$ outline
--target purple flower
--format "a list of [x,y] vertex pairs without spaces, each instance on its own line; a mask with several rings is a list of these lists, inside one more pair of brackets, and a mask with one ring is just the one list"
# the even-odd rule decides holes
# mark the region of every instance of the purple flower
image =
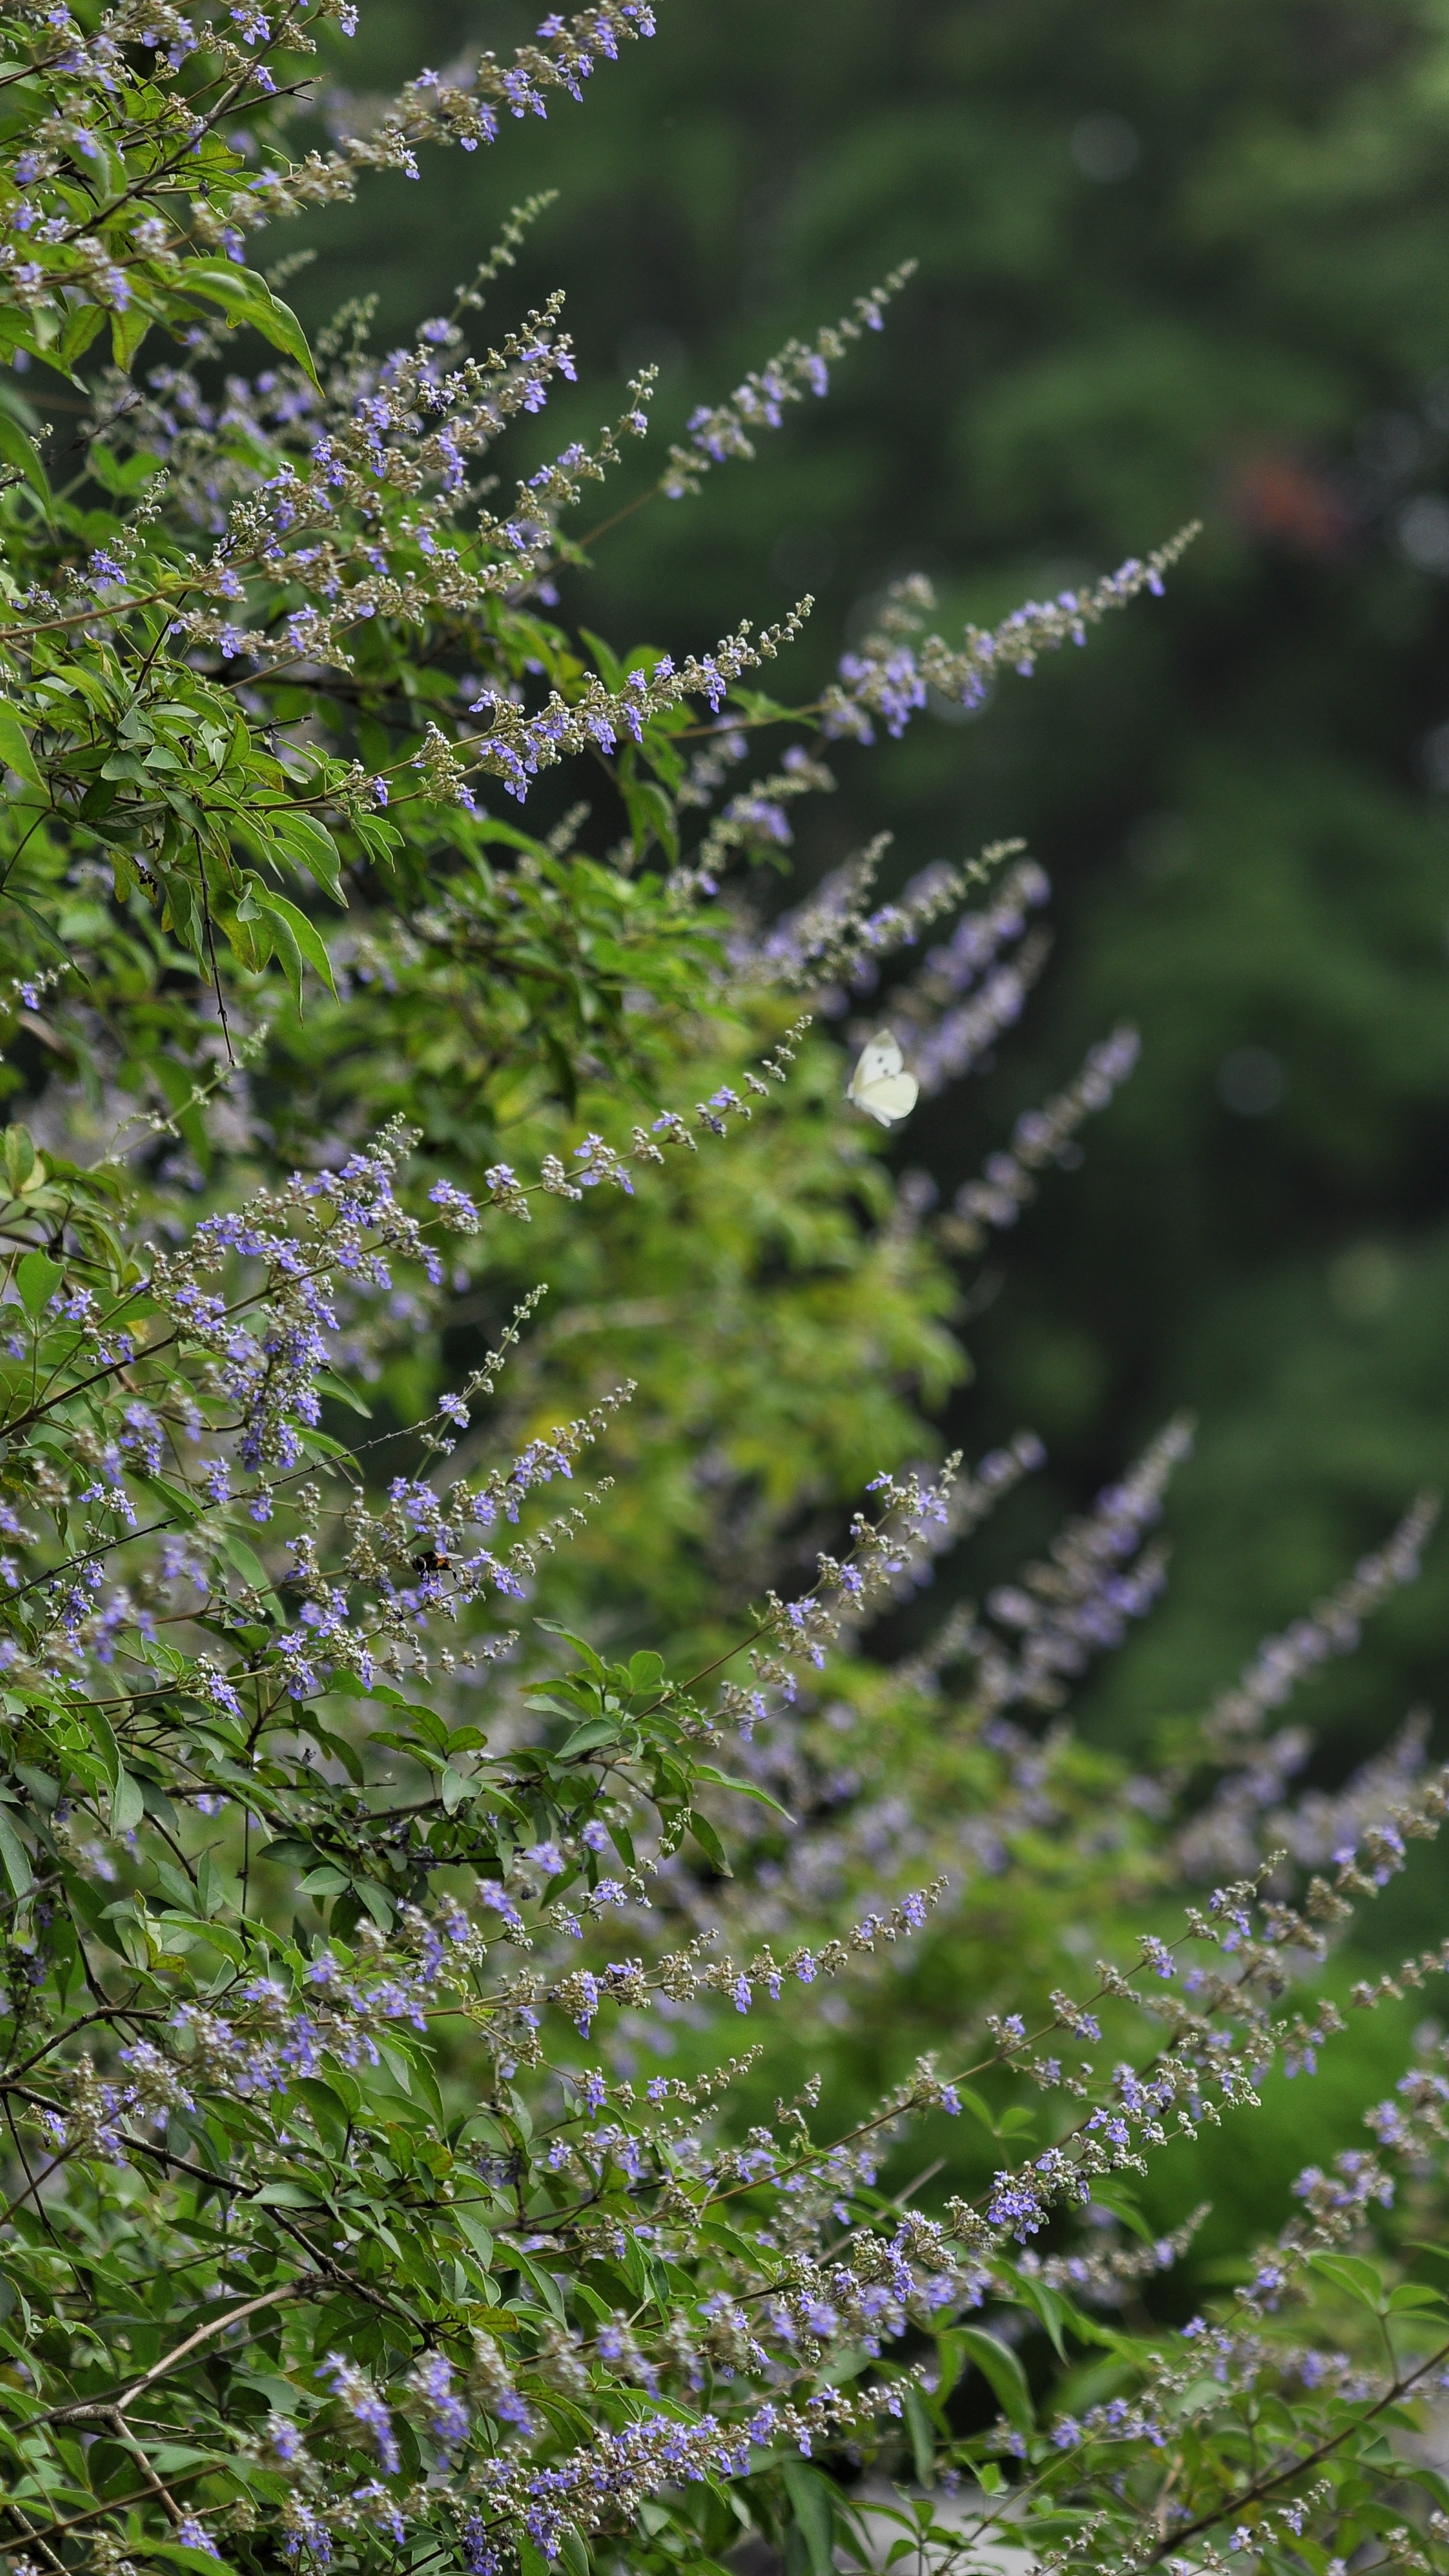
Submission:
[[456,2450],[467,2440],[469,2420],[466,2408],[453,2390],[451,2366],[445,2354],[437,2352],[424,2355],[411,2374],[407,2385],[430,2409],[430,2428],[435,2439],[444,2450]]
[[398,2474],[400,2457],[387,2408],[379,2392],[368,2377],[334,2350],[319,2368],[319,2375],[330,2374],[334,2394],[354,2418],[374,2440],[383,2470],[390,2475]]

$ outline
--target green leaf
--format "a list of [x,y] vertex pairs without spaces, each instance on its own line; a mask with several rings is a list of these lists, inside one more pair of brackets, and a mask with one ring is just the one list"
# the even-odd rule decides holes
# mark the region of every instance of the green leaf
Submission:
[[42,941],[59,955],[84,982],[90,980],[80,971],[73,953],[32,902],[18,892],[12,883],[6,883],[3,889],[3,899],[24,915]]
[[[93,439],[87,450],[88,472],[110,495],[123,500],[132,500],[162,468],[160,458],[146,451],[141,451],[123,460],[115,455],[105,442]],[[145,722],[134,710],[122,724],[122,739],[137,740],[136,726]]]
[[33,1885],[33,1873],[28,1852],[4,1809],[0,1807],[0,1861],[15,1897],[23,1897]]
[[189,260],[179,281],[185,293],[205,297],[221,306],[231,327],[251,326],[273,346],[297,362],[320,392],[320,383],[304,331],[295,313],[271,291],[260,274],[225,260]]
[[392,1932],[395,1916],[394,1905],[386,1890],[371,1879],[363,1878],[354,1882],[354,1892],[380,1930],[385,1934]]
[[229,2563],[216,2554],[182,2543],[148,2539],[137,2555],[158,2559],[190,2571],[192,2576],[235,2576]]
[[112,310],[110,320],[113,364],[122,372],[128,372],[145,336],[157,317],[141,299],[135,298],[124,312]]
[[590,629],[582,627],[577,631],[593,656],[598,674],[611,694],[616,696],[623,690],[625,683],[625,669],[618,656],[606,640]]
[[1034,2410],[1023,2367],[1016,2354],[982,2328],[959,2327],[952,2330],[952,2338],[981,2371],[991,2387],[1008,2419],[1017,2430],[1030,2432],[1034,2421]]
[[597,1748],[603,1744],[617,1742],[619,1729],[614,1718],[600,1717],[588,1721],[576,1729],[560,1748],[558,1759],[563,1760]]
[[83,391],[87,390],[82,379],[74,374],[75,361],[83,354],[100,331],[106,318],[105,310],[97,305],[82,305],[69,316],[58,343],[57,360],[61,367]]
[[427,2057],[419,2050],[409,2050],[406,2054],[411,2091],[430,2111],[440,2133],[445,2132],[447,2124],[446,2113],[435,2073]]
[[305,2104],[324,2147],[331,2153],[340,2155],[345,2149],[349,2122],[345,2108],[329,2084],[320,2078],[292,2077],[288,2087],[289,2094]]
[[485,2270],[491,2266],[493,2254],[493,2237],[480,2218],[464,2203],[454,2202],[451,2212],[454,2222]]
[[706,1762],[695,1766],[695,1777],[706,1783],[752,1799],[769,1807],[791,1823],[795,1821],[780,1802],[756,1784],[724,1773]]
[[1375,2266],[1357,2257],[1331,2254],[1315,2254],[1309,2258],[1314,2271],[1376,2314],[1381,2312],[1385,2302],[1385,2282]]
[[17,1266],[14,1276],[24,1309],[35,1320],[41,1316],[63,1275],[62,1265],[37,1249],[24,1256]]
[[0,460],[19,472],[48,509],[52,498],[48,479],[33,441],[12,414],[0,404]]
[[330,832],[316,818],[305,814],[287,813],[280,820],[277,839],[342,908],[346,908],[346,898],[342,888],[340,855]]
[[286,898],[258,884],[250,889],[256,906],[270,916],[276,930],[286,933],[286,940],[278,942],[279,956],[300,1006],[302,983],[302,962],[309,963],[335,997],[336,988],[328,952],[320,935],[306,915]]
[[120,1765],[111,1795],[111,1831],[114,1836],[121,1837],[135,1830],[141,1823],[146,1810],[140,1784]]
[[1393,2291],[1388,2302],[1388,2311],[1392,2314],[1406,2313],[1442,2307],[1444,2303],[1443,2294],[1426,2286],[1411,2284],[1402,2284]]
[[[309,1708],[305,1723],[305,1731],[313,1737],[322,1753],[340,1762],[356,1786],[362,1787],[365,1777],[365,1767],[358,1749],[348,1739],[322,1727],[313,1710]],[[335,1676],[329,1683],[329,1688],[336,1688]]]
[[1128,2192],[1117,2183],[1093,2177],[1092,2200],[1098,2206],[1111,2211],[1145,2244],[1154,2242],[1153,2231]]
[[80,1704],[79,1712],[101,1756],[109,1783],[113,1788],[120,1774],[121,1764],[118,1746],[108,1720],[99,1709],[83,1700]]
[[483,844],[499,844],[521,850],[543,862],[549,857],[547,846],[517,826],[501,818],[489,817],[480,821],[474,837]]
[[975,2118],[994,2140],[999,2135],[995,2116],[984,2098],[970,2086],[958,2082],[954,2089],[962,2108]]
[[1019,2278],[1017,2284],[1020,2296],[1036,2313],[1045,2327],[1059,2358],[1065,2360],[1066,2356],[1062,2335],[1062,2304],[1054,2290],[1039,2282]]
[[1121,2338],[1110,2329],[1082,2312],[1062,2292],[1028,2276],[1018,2273],[1014,2276],[1014,2294],[1040,2318],[1061,2358],[1066,2358],[1061,2331],[1067,2328],[1079,2342],[1121,2350]]
[[688,1829],[718,1874],[730,1878],[733,1873],[723,1845],[716,1830],[706,1817],[693,1810],[688,1817]]
[[1449,2510],[1449,2480],[1440,2472],[1426,2466],[1415,2466],[1412,2472],[1415,2482],[1433,2496],[1442,2509]]
[[918,2480],[923,2487],[929,2487],[933,2481],[935,2464],[935,2441],[932,2427],[920,2394],[914,2386],[908,2386],[904,2392],[903,2405]]
[[782,2463],[781,2473],[794,2521],[805,2543],[812,2576],[834,2576],[834,2495],[829,2480],[800,2458],[788,2457]]
[[342,1403],[365,1419],[372,1420],[372,1412],[346,1381],[325,1370],[316,1372],[314,1382],[318,1389],[333,1400]]
[[204,1498],[158,1475],[144,1478],[150,1490],[162,1496],[174,1514],[189,1522],[194,1522],[204,1514],[207,1506]]
[[271,1593],[270,1579],[261,1560],[247,1541],[231,1531],[224,1531],[221,1536],[222,1549],[228,1559],[247,1585],[263,1593]]
[[657,838],[672,865],[678,859],[679,838],[674,819],[674,806],[664,790],[653,782],[648,780],[624,784],[623,793],[636,849],[640,853],[647,849],[651,840]]
[[539,1617],[533,1623],[545,1632],[562,1637],[577,1650],[589,1671],[595,1678],[604,1679],[605,1666],[596,1652],[585,1640],[550,1619]]

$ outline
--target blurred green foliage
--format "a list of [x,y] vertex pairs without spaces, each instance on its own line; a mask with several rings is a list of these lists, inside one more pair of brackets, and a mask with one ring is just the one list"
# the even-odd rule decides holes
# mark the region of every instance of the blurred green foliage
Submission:
[[[922,267],[875,342],[837,371],[831,395],[683,508],[658,501],[609,539],[568,605],[612,633],[694,645],[742,611],[775,616],[807,586],[820,601],[795,667],[818,680],[889,576],[926,568],[948,614],[987,616],[1155,541],[1196,512],[1207,527],[1167,601],[962,725],[926,724],[885,759],[840,759],[841,792],[800,828],[807,873],[891,824],[900,874],[1001,831],[1024,831],[1057,885],[1057,949],[1032,1015],[996,1076],[920,1115],[907,1149],[949,1190],[1117,1018],[1136,1017],[1146,1048],[1134,1085],[1091,1134],[1087,1173],[1052,1187],[1010,1242],[1003,1289],[969,1327],[978,1375],[948,1424],[971,1447],[1030,1420],[1050,1444],[1054,1477],[1002,1521],[1002,1562],[1102,1479],[1175,1404],[1200,1414],[1200,1456],[1179,1485],[1172,1592],[1149,1637],[1094,1686],[1093,1720],[1118,1736],[1226,1681],[1255,1639],[1333,1578],[1445,1458],[1446,822],[1435,781],[1449,507],[1438,498],[1449,409],[1449,27],[1434,0],[915,0],[794,0],[791,8],[669,0],[656,42],[527,144],[447,165],[444,231],[433,190],[382,180],[328,219],[317,266],[287,288],[312,322],[348,293],[375,293],[383,338],[446,297],[524,186],[561,189],[519,269],[531,299],[562,282],[582,350],[577,420],[591,424],[629,367],[659,363],[661,433],[908,254]],[[1439,1682],[1449,1605],[1443,1550],[1358,1659],[1316,1688],[1324,1776],[1335,1777]],[[371,18],[345,69],[363,88],[527,34],[522,7],[412,0]]]

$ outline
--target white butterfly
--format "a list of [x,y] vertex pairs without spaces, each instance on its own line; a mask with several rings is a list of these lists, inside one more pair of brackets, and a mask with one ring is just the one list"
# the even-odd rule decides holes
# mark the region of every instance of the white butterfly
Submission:
[[915,1106],[920,1092],[916,1077],[904,1069],[900,1047],[891,1029],[882,1029],[865,1045],[846,1090],[850,1101],[886,1127],[907,1116]]

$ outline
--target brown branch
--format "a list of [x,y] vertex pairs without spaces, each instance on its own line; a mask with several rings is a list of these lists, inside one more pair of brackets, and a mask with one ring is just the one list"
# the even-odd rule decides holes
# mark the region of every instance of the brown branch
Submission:
[[243,2318],[293,2296],[303,2296],[314,2284],[303,2277],[249,2300],[222,2315],[211,2318],[116,2397],[104,2400],[89,2399],[59,2406],[27,2419],[20,2429],[26,2433],[44,2423],[80,2420],[94,2413],[119,2422],[134,2399],[167,2374],[192,2350]]
[[[1146,2564],[1156,2564],[1170,2548],[1174,2553],[1186,2542],[1318,2465],[1412,2388],[1419,2380],[1449,2359],[1449,2343],[1444,2344],[1411,2372],[1395,2379],[1380,2398],[1349,2424],[1311,2450],[1269,2476],[1256,2481],[1196,2520],[1178,2527],[1154,2549]],[[1395,2462],[1395,2474],[1401,2474],[1406,2463]]]

